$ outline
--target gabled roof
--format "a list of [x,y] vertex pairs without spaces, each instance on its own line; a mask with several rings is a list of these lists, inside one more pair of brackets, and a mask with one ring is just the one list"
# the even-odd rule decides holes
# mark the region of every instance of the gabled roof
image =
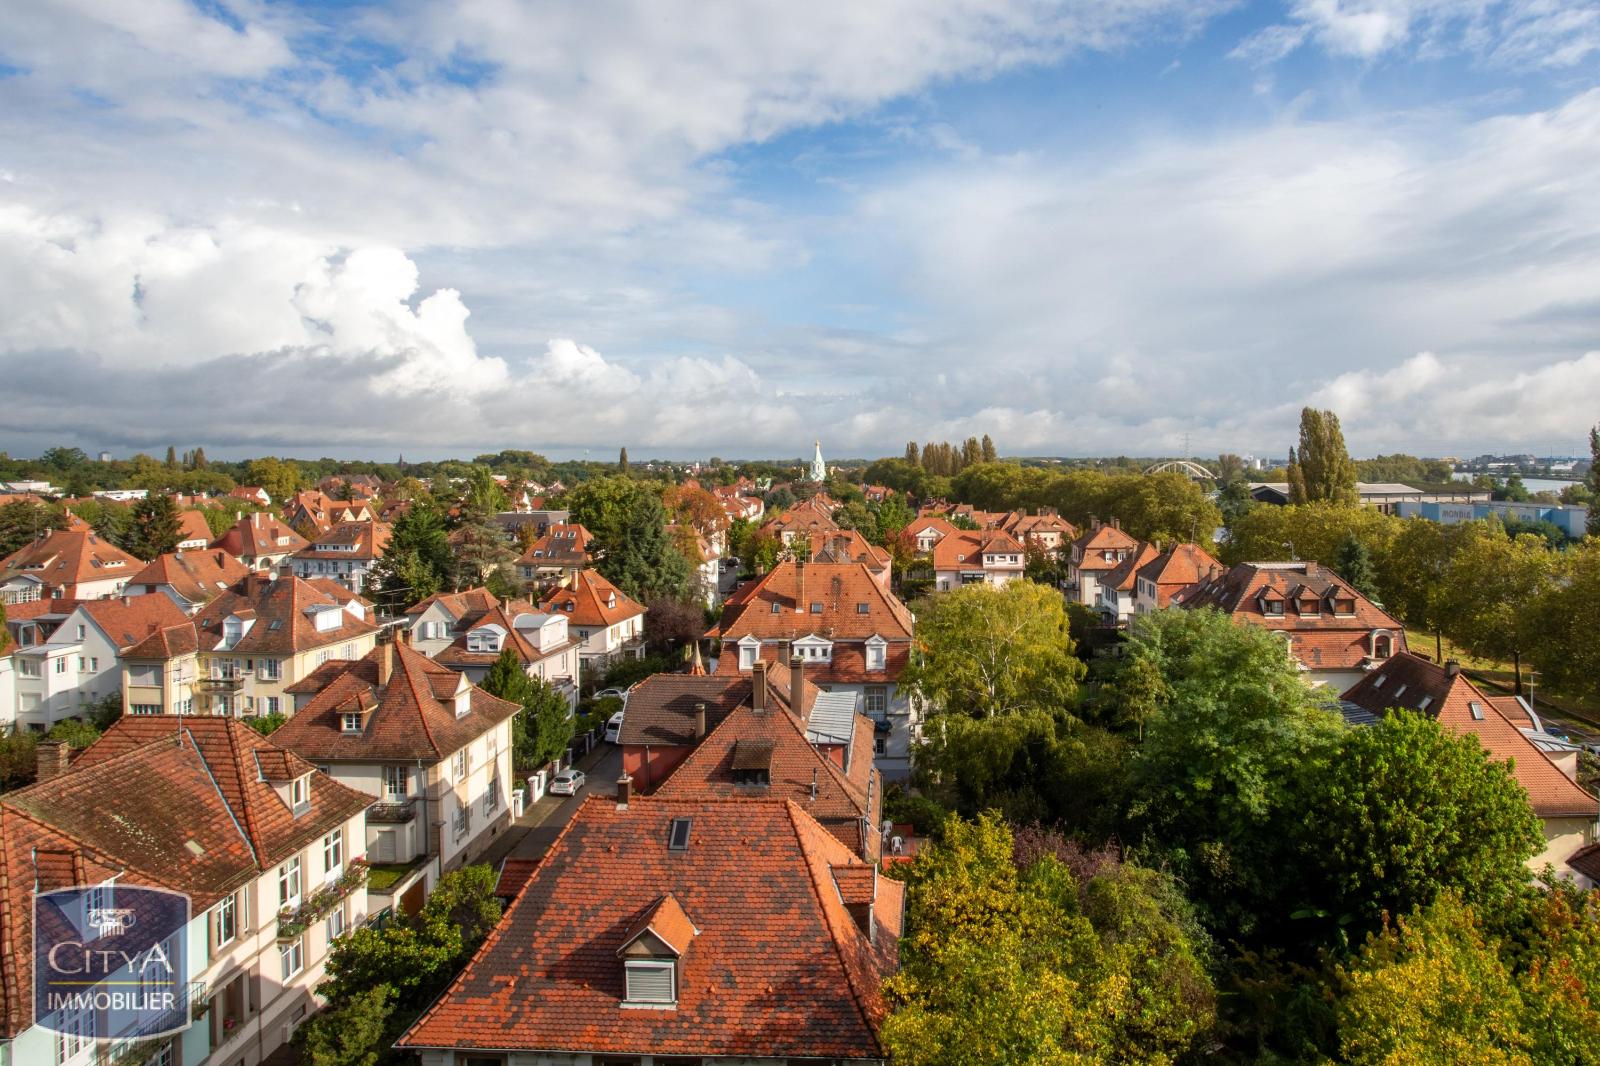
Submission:
[[[518,713],[520,705],[491,696],[456,673],[404,645],[388,643],[380,645],[362,659],[343,663],[344,670],[321,675],[325,682],[321,690],[271,736],[276,744],[313,762],[342,761],[422,760],[434,764]],[[360,733],[343,732],[342,716],[346,711],[371,709]],[[462,684],[469,690],[469,712],[460,718],[455,715],[453,695]],[[389,655],[391,670],[387,684],[379,684],[380,662]]]
[[693,744],[697,704],[704,703],[707,709],[707,731],[713,730],[736,706],[750,699],[751,683],[749,678],[663,673],[649,676],[630,690],[618,744],[626,746],[688,746]]
[[519,566],[583,567],[593,562],[590,549],[592,535],[583,525],[575,523],[560,523],[551,525],[544,534],[537,538],[517,560]]
[[[377,632],[380,627],[362,617],[356,617],[339,599],[313,583],[291,576],[271,579],[255,574],[237,590],[219,595],[194,618],[204,650],[215,650],[224,638],[224,620],[230,616],[253,617],[254,622],[231,650],[241,655],[262,654],[283,655],[342,642]],[[319,632],[311,615],[318,610],[340,610],[339,626]]]
[[301,559],[374,561],[380,557],[386,549],[391,535],[391,528],[388,524],[374,521],[350,521],[339,523],[320,535],[314,542],[294,553],[294,558]]
[[132,646],[122,649],[121,654],[125,660],[154,660],[165,661],[179,656],[193,654],[199,650],[198,635],[192,620],[160,628]]
[[493,627],[501,632],[502,648],[510,647],[524,667],[582,643],[570,633],[566,642],[542,649],[516,626],[516,620],[531,615],[543,620],[549,613],[528,601],[517,600],[504,602],[473,619],[451,643],[434,656],[436,662],[460,667],[492,665],[501,652],[469,651],[469,639],[471,632],[482,627]]
[[144,566],[142,561],[105,540],[80,520],[71,522],[68,529],[53,530],[36,538],[0,560],[0,581],[17,574],[27,574],[39,578],[49,588],[70,589],[81,583],[111,580],[127,580]]
[[457,621],[468,620],[480,616],[500,603],[500,599],[484,587],[476,587],[458,592],[438,593],[423,600],[407,609],[406,616],[419,616],[436,605]]
[[223,535],[212,542],[211,547],[219,548],[243,559],[252,559],[264,555],[280,555],[291,554],[307,546],[308,542],[287,523],[268,513],[256,512],[242,515]]
[[1196,543],[1176,543],[1140,567],[1137,574],[1138,578],[1155,584],[1163,595],[1161,606],[1165,606],[1165,599],[1171,592],[1191,586],[1221,573],[1225,567]]
[[1461,672],[1402,651],[1376,667],[1341,696],[1342,700],[1380,716],[1395,707],[1421,712],[1456,732],[1473,734],[1493,759],[1512,762],[1514,775],[1527,792],[1535,812],[1542,818],[1573,817],[1600,818],[1600,802],[1564,773]]
[[823,531],[839,528],[832,516],[833,509],[824,495],[817,496],[797,503],[762,525],[760,532],[775,536],[787,532]]
[[1102,575],[1100,582],[1101,587],[1132,594],[1139,570],[1157,558],[1157,551],[1153,544],[1140,542],[1137,548],[1129,553],[1124,559]]
[[164,628],[187,625],[188,617],[171,598],[160,592],[136,596],[127,596],[82,602],[79,607],[122,653]]
[[[1293,630],[1382,628],[1398,632],[1402,628],[1397,621],[1339,577],[1334,571],[1316,562],[1243,562],[1186,592],[1182,600],[1186,607],[1210,607],[1272,628]],[[1261,608],[1262,598],[1298,602],[1303,598],[1316,600],[1322,605],[1317,616],[1298,616],[1291,606],[1282,617],[1265,615]],[[1330,598],[1355,600],[1355,616],[1336,616],[1327,605]]]
[[[799,567],[795,561],[782,561],[760,579],[741,589],[725,606],[722,621],[706,634],[734,642],[746,634],[766,639],[794,639],[817,633],[833,639],[862,639],[878,634],[889,640],[910,640],[913,624],[911,613],[899,600],[879,585],[869,568],[859,563],[814,563]],[[818,604],[820,609],[812,612],[811,604]]]
[[1008,534],[997,530],[984,530],[976,531],[956,530],[942,538],[933,546],[932,557],[935,570],[983,569],[984,565],[983,556],[987,554],[1000,554],[1017,557],[1015,564],[1001,563],[999,567],[1007,569],[1021,569],[1024,565],[1025,548]]
[[204,514],[199,511],[186,509],[179,512],[179,543],[198,541],[208,544],[214,538]]
[[[399,1047],[511,1049],[629,1055],[641,1054],[757,1058],[881,1059],[877,1030],[886,1013],[880,981],[893,970],[898,923],[881,922],[877,946],[855,924],[836,887],[834,867],[856,864],[848,850],[794,803],[777,800],[672,800],[636,797],[623,809],[610,799],[592,798],[584,803],[474,959],[398,1043]],[[632,929],[669,894],[700,930],[682,959],[675,1010],[624,1010],[624,967],[616,952]],[[681,852],[668,849],[670,822],[689,818],[690,842]],[[885,915],[898,906],[903,886],[886,880],[879,887]]]
[[940,515],[926,515],[915,519],[902,530],[902,538],[908,541],[913,541],[921,534],[925,532],[935,532],[942,538],[958,532],[958,528]]
[[868,542],[859,531],[853,529],[815,530],[799,536],[791,547],[791,553],[802,540],[805,545],[809,562],[863,563],[876,572],[889,566],[892,560],[890,554],[884,549]]
[[218,548],[169,552],[157,557],[129,579],[129,585],[166,586],[190,604],[204,604],[244,579],[251,571],[233,555]]
[[1063,541],[1072,541],[1080,535],[1076,527],[1058,514],[1038,514],[1032,516],[1019,512],[1008,515],[1002,526],[1009,533],[1020,541],[1026,542],[1027,537],[1053,533],[1058,534]]
[[623,592],[596,571],[584,570],[575,574],[570,586],[553,589],[541,598],[539,606],[544,611],[561,613],[567,616],[570,626],[603,627],[643,614],[646,609]]
[[1141,543],[1115,525],[1105,524],[1090,529],[1081,535],[1073,542],[1078,571],[1108,570],[1114,568],[1119,560],[1105,560],[1101,555],[1105,552],[1133,552]]
[[671,951],[673,955],[681,957],[688,948],[699,931],[683,910],[676,898],[669,892],[645,911],[626,932],[618,952],[619,956],[635,941],[647,932]]

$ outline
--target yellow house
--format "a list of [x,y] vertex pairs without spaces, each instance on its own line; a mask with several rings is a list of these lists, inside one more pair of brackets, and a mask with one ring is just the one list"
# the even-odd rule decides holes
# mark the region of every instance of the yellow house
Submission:
[[123,653],[122,698],[126,713],[133,715],[195,714],[198,673],[198,633],[192,621],[158,629]]

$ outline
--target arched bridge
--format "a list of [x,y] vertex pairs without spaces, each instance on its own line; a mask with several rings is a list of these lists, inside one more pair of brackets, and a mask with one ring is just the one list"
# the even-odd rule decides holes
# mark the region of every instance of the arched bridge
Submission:
[[1144,471],[1147,475],[1162,472],[1176,472],[1184,474],[1195,480],[1219,481],[1218,477],[1208,469],[1194,462],[1187,460],[1168,460],[1153,464]]

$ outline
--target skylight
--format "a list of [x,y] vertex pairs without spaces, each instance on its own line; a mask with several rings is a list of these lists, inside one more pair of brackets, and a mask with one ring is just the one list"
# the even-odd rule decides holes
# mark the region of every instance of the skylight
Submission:
[[692,822],[690,817],[672,818],[669,830],[669,850],[678,851],[687,850]]
[[1482,705],[1475,701],[1473,701],[1468,704],[1470,714],[1474,720],[1480,721],[1484,719],[1484,715]]

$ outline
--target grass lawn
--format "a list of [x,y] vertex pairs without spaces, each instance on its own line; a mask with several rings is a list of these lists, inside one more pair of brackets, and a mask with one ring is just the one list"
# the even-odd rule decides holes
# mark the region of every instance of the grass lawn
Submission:
[[367,887],[369,891],[386,892],[418,866],[419,861],[405,864],[370,864]]
[[[1536,709],[1542,714],[1558,719],[1564,718],[1582,726],[1600,730],[1600,706],[1592,702],[1549,693],[1538,684],[1538,680],[1524,658],[1523,671],[1524,685],[1533,680]],[[1456,659],[1477,684],[1495,694],[1512,694],[1515,689],[1515,674],[1511,663],[1477,657],[1465,652],[1446,638],[1443,642],[1444,660]],[[1434,653],[1433,635],[1425,633],[1412,634],[1408,632],[1407,637],[1417,651],[1430,656]]]

